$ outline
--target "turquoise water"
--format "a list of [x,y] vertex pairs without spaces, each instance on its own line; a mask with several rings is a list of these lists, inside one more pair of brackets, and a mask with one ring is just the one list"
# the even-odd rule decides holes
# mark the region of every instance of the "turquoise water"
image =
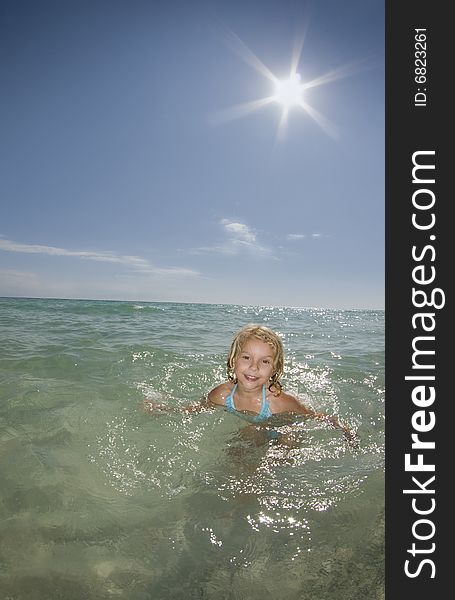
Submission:
[[[154,600],[187,599],[369,600],[383,598],[384,482],[384,312],[214,305],[2,298],[0,306],[0,597],[11,600],[100,599]],[[280,424],[293,443],[286,445],[268,440],[263,431],[220,409],[198,414],[152,414],[141,411],[144,396],[176,409],[199,400],[211,387],[224,380],[224,364],[233,332],[248,322],[263,323],[281,333],[286,353],[284,388],[318,410],[337,415],[361,437],[358,449],[348,445],[340,432],[323,423],[297,417],[295,424]]]

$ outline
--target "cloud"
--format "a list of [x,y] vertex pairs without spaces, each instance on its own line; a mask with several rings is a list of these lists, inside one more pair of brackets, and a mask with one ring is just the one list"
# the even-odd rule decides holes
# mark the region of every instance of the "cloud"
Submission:
[[252,229],[245,224],[237,222],[229,221],[228,219],[224,219],[220,222],[224,227],[225,229],[231,237],[232,240],[242,241],[247,243],[254,244],[256,243],[256,235]]
[[5,239],[0,239],[0,250],[10,252],[47,255],[52,256],[61,256],[78,258],[84,260],[122,264],[138,272],[145,274],[169,276],[196,276],[200,273],[191,269],[177,267],[163,268],[157,267],[144,258],[132,255],[124,255],[109,251],[75,251],[57,247],[42,245],[20,243]]
[[256,231],[245,223],[224,218],[219,223],[223,228],[226,240],[224,243],[208,246],[200,247],[192,249],[192,253],[200,254],[201,253],[218,253],[230,256],[237,255],[243,251],[254,257],[262,257],[270,259],[276,259],[271,249],[263,245],[258,241]]
[[286,237],[287,240],[291,241],[303,239],[307,237],[307,235],[305,234],[288,234]]
[[35,273],[22,271],[11,269],[0,269],[0,277],[3,284],[5,281],[17,283],[18,282],[22,283],[24,282],[28,283],[32,281],[37,281],[37,277]]
[[316,238],[323,237],[323,234],[319,233],[306,234],[302,234],[290,233],[291,234],[287,234],[286,239],[289,241],[293,241],[305,239],[310,238]]

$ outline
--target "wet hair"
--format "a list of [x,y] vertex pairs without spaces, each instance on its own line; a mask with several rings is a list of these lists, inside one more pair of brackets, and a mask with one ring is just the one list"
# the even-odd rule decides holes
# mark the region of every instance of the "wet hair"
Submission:
[[266,343],[273,349],[273,369],[268,388],[271,392],[274,387],[276,395],[280,395],[282,390],[282,386],[279,380],[283,374],[284,366],[284,350],[281,340],[277,334],[267,327],[260,325],[250,324],[245,326],[236,333],[231,344],[227,362],[227,373],[229,381],[236,382],[234,367],[236,359],[249,339],[254,338]]

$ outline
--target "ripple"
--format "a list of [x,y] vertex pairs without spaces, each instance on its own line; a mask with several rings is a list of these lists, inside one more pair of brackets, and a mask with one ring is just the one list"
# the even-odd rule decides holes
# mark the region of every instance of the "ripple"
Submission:
[[[141,598],[224,597],[229,589],[229,598],[300,597],[303,589],[307,600],[325,598],[359,600],[380,587],[383,546],[384,400],[383,313],[371,311],[335,311],[293,308],[68,301],[17,301],[1,299],[3,336],[0,342],[0,467],[2,471],[0,549],[3,562],[0,585],[10,596],[37,591],[33,597]],[[232,332],[248,321],[264,322],[281,333],[286,352],[285,388],[317,410],[336,415],[360,436],[359,448],[351,448],[338,430],[307,418],[271,420],[266,427],[251,426],[220,409],[197,414],[180,412],[225,378],[225,356]],[[145,396],[176,412],[157,415],[140,411]],[[283,434],[281,438],[270,440],[268,428]]]

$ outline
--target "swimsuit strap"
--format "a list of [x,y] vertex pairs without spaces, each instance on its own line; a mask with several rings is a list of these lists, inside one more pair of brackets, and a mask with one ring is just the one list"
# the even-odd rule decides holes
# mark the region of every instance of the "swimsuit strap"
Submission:
[[235,391],[237,387],[237,384],[235,384],[231,392],[226,398],[224,403],[227,409],[232,412],[237,412],[235,407],[233,398]]
[[[260,421],[264,420],[268,418],[272,415],[269,404],[266,397],[266,387],[267,386],[263,385],[262,390],[262,401],[261,408],[259,413],[250,417],[256,421]],[[235,384],[230,394],[226,398],[224,403],[227,409],[231,412],[239,414],[242,416],[246,416],[236,409],[234,402],[234,394],[237,388],[237,384]]]
[[266,397],[266,387],[264,383],[262,390],[262,404],[260,413],[258,415],[258,420],[261,419],[265,419],[271,416],[272,414],[269,404]]

